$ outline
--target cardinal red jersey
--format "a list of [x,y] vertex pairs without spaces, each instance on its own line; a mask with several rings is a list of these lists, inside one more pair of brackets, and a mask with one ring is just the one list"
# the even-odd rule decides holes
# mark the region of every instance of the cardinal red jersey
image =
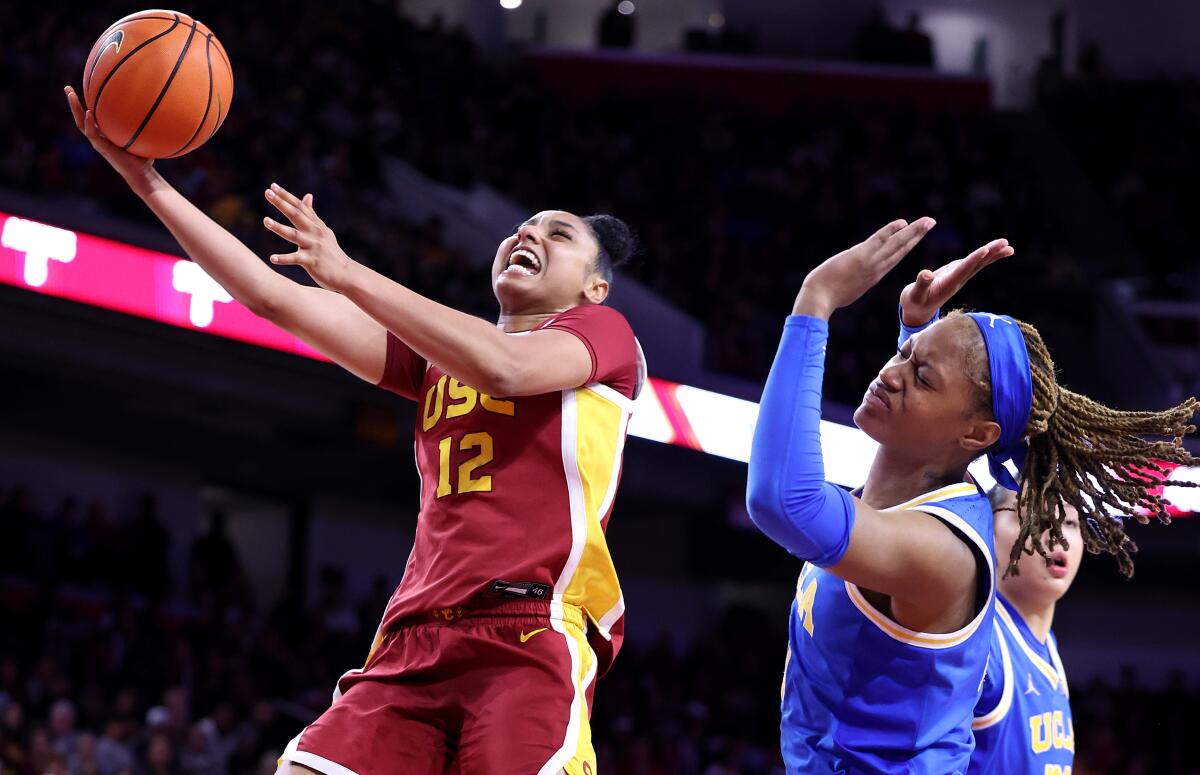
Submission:
[[506,398],[485,395],[424,360],[396,338],[389,336],[387,367],[380,386],[416,401],[415,456],[421,480],[421,504],[414,544],[402,582],[391,597],[380,634],[405,617],[464,604],[497,582],[546,584],[550,607],[575,606],[590,619],[589,637],[604,672],[620,645],[624,601],[604,535],[621,471],[622,454],[633,403],[645,378],[645,366],[638,343],[624,316],[609,307],[587,304],[567,310],[539,327],[569,331],[585,345],[592,359],[592,373],[584,386],[541,395]]

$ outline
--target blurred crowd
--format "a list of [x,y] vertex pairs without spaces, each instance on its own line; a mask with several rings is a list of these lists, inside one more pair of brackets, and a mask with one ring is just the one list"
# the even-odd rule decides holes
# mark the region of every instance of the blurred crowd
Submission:
[[[1004,271],[1008,278],[1035,275],[1037,283],[979,281],[963,297],[966,304],[999,308],[1043,325],[1086,327],[1086,320],[1063,321],[1046,310],[1084,299],[1099,270],[1072,257],[1030,184],[1032,161],[995,116],[914,115],[865,107],[856,112],[809,109],[770,123],[700,105],[605,99],[585,109],[572,107],[514,67],[481,61],[466,35],[437,23],[418,28],[384,3],[293,6],[274,0],[254,5],[197,2],[195,13],[218,32],[234,63],[236,84],[234,108],[218,136],[199,151],[159,165],[180,189],[264,256],[283,245],[261,226],[261,192],[271,180],[314,195],[317,208],[350,254],[424,293],[479,315],[495,314],[483,264],[446,246],[449,223],[409,223],[388,204],[381,159],[398,156],[438,181],[461,188],[488,183],[532,211],[549,207],[616,214],[632,224],[643,240],[643,253],[628,270],[707,326],[709,366],[754,380],[764,377],[793,294],[809,268],[896,217],[936,216],[940,224],[911,262],[834,327],[829,397],[855,403],[894,340],[896,293],[918,268],[957,258],[994,237],[1008,237],[1018,250]],[[118,3],[102,2],[69,11],[27,5],[14,9],[13,40],[0,50],[0,65],[16,86],[0,94],[0,177],[19,190],[52,195],[67,205],[151,223],[152,217],[74,131],[61,94],[62,83],[76,83],[94,36],[118,15]],[[286,33],[265,20],[287,17]]]
[[1147,262],[1154,295],[1159,297],[1200,299],[1200,249],[1191,237],[1189,224],[1200,203],[1200,196],[1194,183],[1200,172],[1200,152],[1192,141],[1200,129],[1200,81],[1163,79],[1147,82],[1125,82],[1107,79],[1099,72],[1044,94],[1042,103],[1102,194],[1108,199]]
[[[173,588],[168,563],[172,541],[185,540],[167,530],[151,495],[143,496],[132,514],[111,518],[104,502],[92,501],[77,520],[69,496],[53,515],[32,509],[28,487],[0,482],[0,546],[9,549],[0,570],[0,775],[269,775],[283,746],[328,705],[336,678],[362,661],[391,591],[390,580],[378,578],[360,600],[348,595],[342,569],[325,567],[307,603],[287,595],[276,601],[259,601],[219,511],[190,543],[186,576]],[[691,644],[673,642],[665,626],[653,647],[627,646],[598,688],[592,734],[603,770],[624,775],[780,775],[778,697],[786,638],[777,618],[747,607],[733,606],[714,616],[708,631]],[[1078,775],[1152,772],[1173,775],[1200,774],[1200,742],[1192,732],[1200,722],[1200,691],[1174,675],[1163,690],[1148,689],[1127,666],[1115,684],[1072,685]],[[13,563],[17,554],[33,555],[39,542],[50,547],[33,562]],[[654,641],[651,633],[638,633],[639,642]]]

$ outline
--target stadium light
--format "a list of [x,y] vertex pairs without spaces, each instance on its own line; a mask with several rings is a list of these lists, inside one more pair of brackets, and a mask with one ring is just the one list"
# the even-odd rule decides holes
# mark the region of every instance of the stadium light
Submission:
[[500,0],[501,7],[507,10],[514,10],[518,8],[522,5],[523,0]]
[[627,16],[633,14],[635,10],[635,4],[629,0],[623,0],[616,6],[619,13]]
[[4,222],[0,243],[3,247],[24,254],[23,280],[27,285],[37,288],[44,286],[49,277],[49,261],[68,263],[74,260],[77,249],[75,232],[16,217],[7,217]]
[[215,312],[214,307],[215,303],[229,303],[233,301],[232,296],[214,280],[197,264],[189,260],[179,259],[172,268],[172,287],[178,292],[189,295],[191,299],[189,306],[189,321],[198,328],[207,328],[213,321]]

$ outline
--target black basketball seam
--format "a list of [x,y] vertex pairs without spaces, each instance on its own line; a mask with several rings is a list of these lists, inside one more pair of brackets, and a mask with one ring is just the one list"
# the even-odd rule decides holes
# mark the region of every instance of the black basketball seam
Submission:
[[222,46],[218,44],[217,50],[225,64],[231,81],[233,80],[233,76],[231,64],[224,51]]
[[196,31],[197,22],[193,20],[192,27],[184,46],[171,73],[159,94],[138,128],[126,144],[122,148],[127,151],[145,128],[163,99],[175,77],[189,48]]
[[153,36],[129,51],[127,55],[118,61],[108,73],[98,90],[91,110],[95,113],[98,109],[98,105],[102,94],[108,83],[119,68],[131,57],[144,47],[148,45],[157,39],[171,32],[179,23],[179,17],[175,14],[173,24],[165,30]]
[[168,156],[172,157],[177,156],[182,152],[196,139],[206,120],[211,108],[213,92],[213,82],[211,60],[211,50],[212,34],[208,33],[206,41],[205,52],[208,69],[208,96],[206,100],[206,105],[204,113],[196,129],[187,142],[173,153]]
[[218,109],[217,118],[213,129],[205,142],[212,137],[220,126],[222,121],[222,117],[221,113],[222,109],[220,95],[218,92],[217,97],[217,105]]
[[171,20],[178,17],[166,16],[139,16],[135,15],[131,18],[126,18],[114,23],[101,34],[100,38],[102,38],[110,33],[121,25],[131,23],[136,21],[151,20]]

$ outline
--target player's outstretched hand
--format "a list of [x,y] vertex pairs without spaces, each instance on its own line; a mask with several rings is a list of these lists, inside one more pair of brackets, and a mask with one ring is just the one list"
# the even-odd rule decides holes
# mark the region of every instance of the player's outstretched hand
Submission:
[[847,306],[859,298],[899,262],[935,225],[933,218],[923,217],[910,224],[903,220],[892,221],[866,240],[826,260],[808,274],[796,299],[793,312],[827,319],[836,309]]
[[975,250],[965,257],[946,264],[935,270],[924,269],[919,272],[915,281],[907,285],[901,293],[900,302],[904,324],[915,327],[923,325],[963,287],[969,279],[985,267],[1003,258],[1013,255],[1014,251],[1006,239],[996,239]]
[[85,136],[96,151],[124,178],[129,182],[134,177],[150,170],[154,160],[137,156],[124,150],[107,139],[99,129],[92,110],[85,110],[77,94],[71,86],[65,86],[64,91],[77,128]]
[[294,253],[270,255],[270,259],[274,264],[285,265],[293,264],[302,266],[319,285],[329,290],[341,291],[351,272],[357,265],[339,246],[335,234],[315,213],[312,194],[306,194],[301,200],[274,182],[265,193],[266,199],[293,224],[289,227],[268,217],[263,220],[267,229],[297,246]]

